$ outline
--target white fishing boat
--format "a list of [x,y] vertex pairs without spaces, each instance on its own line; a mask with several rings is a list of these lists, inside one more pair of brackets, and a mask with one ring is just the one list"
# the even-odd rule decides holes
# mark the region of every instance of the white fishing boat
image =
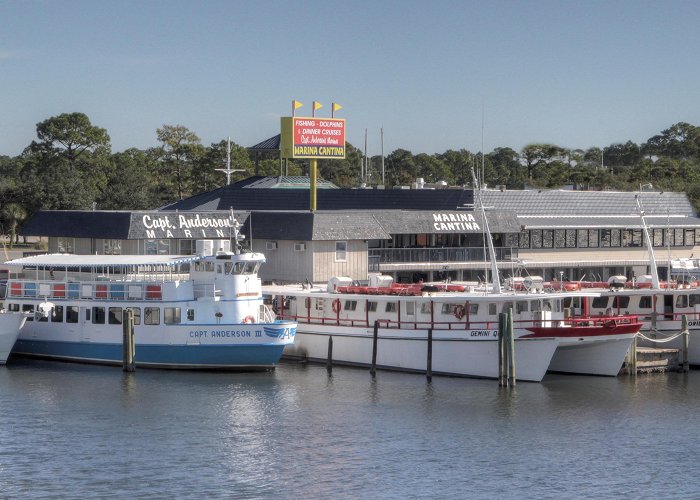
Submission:
[[321,362],[326,361],[331,348],[333,363],[368,366],[372,361],[375,321],[378,325],[376,365],[381,368],[419,372],[426,371],[429,334],[432,338],[432,372],[447,375],[497,378],[499,363],[498,350],[499,314],[510,310],[513,318],[517,380],[540,381],[548,370],[597,375],[618,375],[633,339],[641,325],[629,316],[588,316],[585,311],[587,301],[596,294],[581,292],[547,292],[534,290],[529,292],[474,290],[458,285],[396,285],[386,276],[373,276],[369,285],[352,285],[350,279],[334,278],[325,286],[280,285],[263,287],[265,295],[270,297],[280,316],[299,322],[295,344],[286,348],[284,355]]
[[197,255],[183,256],[153,255],[81,255],[53,254],[28,257],[6,262],[12,271],[9,278],[5,306],[8,311],[30,315],[11,352],[17,355],[93,363],[117,364],[123,361],[124,313],[130,311],[134,316],[135,366],[163,368],[255,370],[274,368],[286,346],[294,341],[296,326],[294,320],[277,320],[272,310],[263,304],[258,268],[265,262],[264,254],[231,252],[228,240],[217,241],[197,241]]
[[12,313],[0,311],[0,365],[6,364],[7,360],[14,345],[25,322],[26,317],[20,313]]

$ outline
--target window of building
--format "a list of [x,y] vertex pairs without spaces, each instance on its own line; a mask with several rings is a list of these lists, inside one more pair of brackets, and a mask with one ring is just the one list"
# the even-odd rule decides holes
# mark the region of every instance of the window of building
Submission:
[[673,245],[676,246],[683,246],[684,244],[684,230],[679,228],[676,228],[674,232],[674,238]]
[[196,240],[179,240],[179,253],[182,255],[196,255]]
[[144,310],[144,325],[156,325],[160,324],[160,308],[156,307],[145,307]]
[[604,229],[600,230],[600,246],[603,247],[610,247],[611,245],[611,230],[609,229]]
[[664,246],[664,230],[662,229],[653,229],[651,235],[654,248],[655,247],[660,247]]
[[554,230],[543,230],[542,233],[542,247],[545,248],[553,248],[554,242]]
[[121,255],[121,241],[113,239],[107,239],[103,241],[103,249],[105,255]]
[[576,248],[577,246],[577,231],[572,229],[569,229],[565,231],[566,245],[567,248]]
[[522,249],[526,249],[530,248],[530,231],[528,230],[524,230],[519,234],[519,238],[518,247]]
[[75,244],[74,243],[74,238],[60,237],[57,240],[57,249],[59,253],[74,253]]
[[347,241],[335,241],[335,262],[347,262]]
[[108,314],[108,324],[122,324],[122,307],[109,307]]
[[580,248],[588,248],[589,242],[588,234],[588,230],[583,229],[585,230],[577,230],[577,234],[578,246]]
[[599,246],[600,246],[600,241],[599,232],[597,229],[593,229],[588,231],[588,247],[591,248],[595,248]]
[[150,239],[144,241],[144,253],[147,255],[166,255],[170,253],[170,245],[169,240],[156,240]]
[[172,325],[173,324],[177,324],[181,323],[181,308],[177,307],[165,307],[164,310],[164,324]]
[[693,246],[695,241],[695,230],[693,229],[686,229],[684,230],[685,240],[684,245],[687,246]]
[[103,307],[92,307],[92,323],[95,324],[105,324],[106,317],[105,312],[105,308]]
[[554,248],[565,248],[566,244],[566,231],[562,229],[558,229],[554,231]]
[[616,247],[620,247],[621,245],[621,230],[619,229],[612,229],[611,232],[611,245],[609,246]]
[[542,230],[531,230],[530,234],[531,242],[531,248],[535,249],[538,248],[543,248],[542,234]]

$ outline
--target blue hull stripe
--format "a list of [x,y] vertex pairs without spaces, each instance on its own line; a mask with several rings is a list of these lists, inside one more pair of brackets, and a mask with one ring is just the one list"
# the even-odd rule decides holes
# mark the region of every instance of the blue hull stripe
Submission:
[[[178,368],[227,368],[232,369],[250,367],[273,367],[279,360],[285,345],[263,344],[247,346],[203,345],[139,345],[135,348],[135,361],[137,366],[160,366]],[[113,344],[78,342],[50,342],[18,339],[12,351],[13,354],[47,358],[55,358],[85,362],[121,364],[123,357],[123,344]]]

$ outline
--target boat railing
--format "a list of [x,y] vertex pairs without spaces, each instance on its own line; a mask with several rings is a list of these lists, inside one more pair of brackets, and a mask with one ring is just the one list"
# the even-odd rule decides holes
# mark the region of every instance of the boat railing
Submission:
[[[386,263],[399,263],[462,262],[482,262],[488,259],[488,250],[481,247],[456,247],[422,248],[374,248],[368,249],[368,256],[371,262],[375,265]],[[497,247],[495,251],[496,260],[509,262],[518,259],[518,249],[510,247]]]
[[138,282],[121,282],[92,281],[70,282],[16,280],[8,283],[7,299],[18,298],[55,299],[110,300],[163,300],[163,283],[146,281]]
[[258,322],[265,323],[272,323],[276,320],[276,315],[270,307],[265,304],[260,304],[258,315]]
[[[379,322],[381,328],[392,329],[406,329],[425,330],[429,329],[455,331],[466,330],[492,332],[499,329],[499,322],[497,318],[492,321],[426,321],[422,320],[374,318],[348,318],[321,316],[314,316],[309,314],[295,315],[284,314],[286,311],[280,311],[280,319],[291,319],[299,323],[370,328],[373,327],[375,321]],[[641,319],[635,315],[612,315],[610,316],[576,316],[565,318],[539,318],[514,320],[514,328],[522,330],[533,327],[570,327],[593,326],[614,326],[636,323]]]

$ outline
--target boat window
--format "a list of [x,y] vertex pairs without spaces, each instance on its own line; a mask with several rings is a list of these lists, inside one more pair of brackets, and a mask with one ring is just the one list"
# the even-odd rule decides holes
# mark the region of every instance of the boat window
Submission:
[[691,294],[689,297],[689,306],[693,307],[699,304],[700,304],[700,294]]
[[77,306],[67,306],[66,309],[66,322],[69,323],[78,323],[79,317],[79,307]]
[[28,314],[27,321],[33,321],[34,308],[34,304],[23,304],[22,307],[22,312],[26,313]]
[[411,302],[407,302],[406,305],[406,315],[415,315],[415,303]]
[[178,307],[165,307],[164,310],[164,324],[177,324],[181,323],[181,309]]
[[325,302],[323,298],[317,298],[315,301],[315,310],[322,311],[324,310]]
[[256,272],[256,268],[257,262],[253,261],[250,261],[245,263],[245,268],[244,266],[243,274],[253,274]]
[[226,262],[224,266],[225,270],[225,274],[228,275],[232,274],[233,268],[234,267],[232,262]]
[[216,267],[216,273],[218,274],[222,274],[223,272],[223,266],[221,264],[217,264]]
[[204,270],[207,272],[213,272],[214,270],[214,263],[211,261],[206,261],[204,264]]
[[18,303],[13,303],[9,305],[9,311],[16,312],[17,312],[20,310],[19,305]]
[[108,324],[122,324],[122,307],[109,307],[108,314]]
[[138,307],[130,307],[125,309],[125,311],[132,311],[133,315],[133,319],[134,325],[140,325],[141,323],[141,309]]
[[492,316],[493,316],[498,314],[498,310],[497,305],[496,303],[489,303],[488,306],[489,315]]
[[678,295],[676,299],[676,303],[675,307],[678,308],[687,308],[688,306],[688,296],[686,295]]
[[234,266],[233,274],[243,274],[243,271],[245,267],[245,263],[243,262],[236,262],[235,261]]
[[366,308],[367,312],[376,312],[377,308],[377,302],[375,301],[368,301],[366,304]]
[[455,304],[443,303],[441,307],[441,314],[446,315],[452,314],[457,304]]
[[517,301],[515,304],[516,309],[516,313],[520,313],[529,311],[528,310],[528,302],[526,301]]
[[397,303],[395,302],[387,302],[385,309],[385,312],[397,312]]
[[653,302],[651,296],[641,296],[639,299],[639,308],[642,309],[652,309]]
[[92,323],[95,324],[104,324],[105,322],[105,311],[104,307],[92,307]]
[[630,296],[622,296],[618,295],[614,297],[613,302],[613,307],[615,308],[624,309],[628,308],[630,300]]
[[60,305],[56,305],[52,310],[51,317],[51,322],[63,322],[63,313],[64,307]]
[[421,314],[430,314],[431,310],[431,304],[429,303],[422,303],[421,306]]
[[349,311],[354,311],[356,310],[357,302],[356,300],[348,300],[344,301],[344,310]]
[[144,310],[144,325],[156,325],[160,324],[160,308],[156,307],[145,307]]
[[85,307],[87,308],[84,308],[85,314],[85,322],[90,321],[91,317],[91,310],[89,307]]
[[601,296],[593,298],[591,306],[592,308],[601,309],[606,309],[608,306],[608,301],[609,297],[605,296]]
[[194,321],[195,319],[195,310],[190,308],[188,308],[187,311],[187,320],[190,321]]
[[469,309],[469,313],[470,315],[474,315],[478,313],[479,305],[478,303],[470,303],[468,309]]

